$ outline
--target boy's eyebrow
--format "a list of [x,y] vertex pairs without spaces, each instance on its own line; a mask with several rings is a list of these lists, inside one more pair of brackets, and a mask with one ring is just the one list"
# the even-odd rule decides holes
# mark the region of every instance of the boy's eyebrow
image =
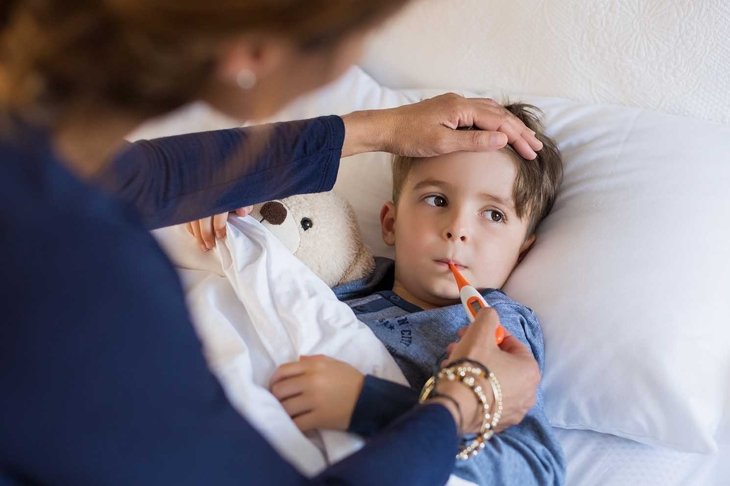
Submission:
[[[413,187],[412,191],[417,191],[425,187],[433,186],[447,189],[451,189],[453,186],[447,182],[436,179],[428,178],[416,183]],[[496,201],[498,203],[511,209],[515,209],[515,207],[511,197],[505,198],[488,193],[484,192],[479,194],[482,198]]]
[[425,187],[431,186],[442,187],[449,189],[452,187],[448,182],[435,179],[429,178],[420,181],[413,186],[413,190],[416,191]]
[[507,199],[488,193],[482,193],[479,195],[486,199],[491,199],[495,201],[500,204],[512,209],[514,209],[514,205],[511,197]]

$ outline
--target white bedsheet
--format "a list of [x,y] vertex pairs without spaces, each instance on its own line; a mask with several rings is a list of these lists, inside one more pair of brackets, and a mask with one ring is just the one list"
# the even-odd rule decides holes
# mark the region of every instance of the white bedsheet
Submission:
[[299,431],[276,399],[268,390],[268,381],[278,365],[296,360],[302,355],[324,354],[350,363],[362,372],[406,384],[403,375],[385,348],[366,326],[359,322],[348,306],[338,301],[331,290],[255,219],[233,217],[229,219],[227,239],[219,243],[214,251],[203,253],[182,227],[173,227],[155,231],[155,235],[178,267],[197,331],[203,343],[205,355],[210,367],[218,377],[232,403],[269,441],[279,452],[303,473],[310,476],[357,449],[362,441],[354,435],[333,431],[322,431],[307,437]]

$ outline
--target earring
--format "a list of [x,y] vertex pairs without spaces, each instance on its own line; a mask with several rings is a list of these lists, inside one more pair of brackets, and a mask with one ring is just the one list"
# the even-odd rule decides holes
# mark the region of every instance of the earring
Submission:
[[248,90],[252,88],[256,85],[257,79],[255,74],[251,69],[244,68],[239,70],[236,76],[236,83],[239,87],[244,90]]

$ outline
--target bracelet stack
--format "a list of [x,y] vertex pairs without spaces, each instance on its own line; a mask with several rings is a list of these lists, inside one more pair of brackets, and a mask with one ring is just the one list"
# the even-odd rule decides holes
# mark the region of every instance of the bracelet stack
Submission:
[[[487,441],[492,437],[501,417],[503,408],[501,388],[496,376],[480,363],[472,360],[462,359],[449,364],[426,382],[420,394],[420,403],[434,396],[434,391],[440,380],[457,381],[470,389],[474,394],[480,406],[482,419],[479,433],[471,440],[464,439],[456,458],[462,460],[466,460],[477,455],[485,446]],[[489,382],[493,392],[494,400],[490,407],[487,397],[482,387],[478,382],[478,378],[485,378]],[[448,397],[444,394],[437,394],[437,396]],[[456,406],[460,414],[460,407]],[[459,404],[450,397],[453,402]]]

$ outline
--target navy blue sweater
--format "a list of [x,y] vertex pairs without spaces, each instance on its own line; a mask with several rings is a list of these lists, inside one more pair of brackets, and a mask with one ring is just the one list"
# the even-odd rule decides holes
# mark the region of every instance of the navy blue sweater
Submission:
[[[344,135],[344,124],[337,116],[251,129],[231,129],[130,144],[104,174],[98,174],[94,185],[78,179],[60,163],[43,131],[4,126],[0,139],[0,266],[3,278],[0,287],[0,483],[100,484],[297,484],[307,482],[230,406],[218,382],[206,367],[174,269],[147,229],[207,216],[267,199],[330,189],[335,181]],[[453,467],[457,441],[453,420],[444,407],[432,405],[418,408],[355,455],[323,472],[314,482],[364,484],[439,484],[445,481]]]

